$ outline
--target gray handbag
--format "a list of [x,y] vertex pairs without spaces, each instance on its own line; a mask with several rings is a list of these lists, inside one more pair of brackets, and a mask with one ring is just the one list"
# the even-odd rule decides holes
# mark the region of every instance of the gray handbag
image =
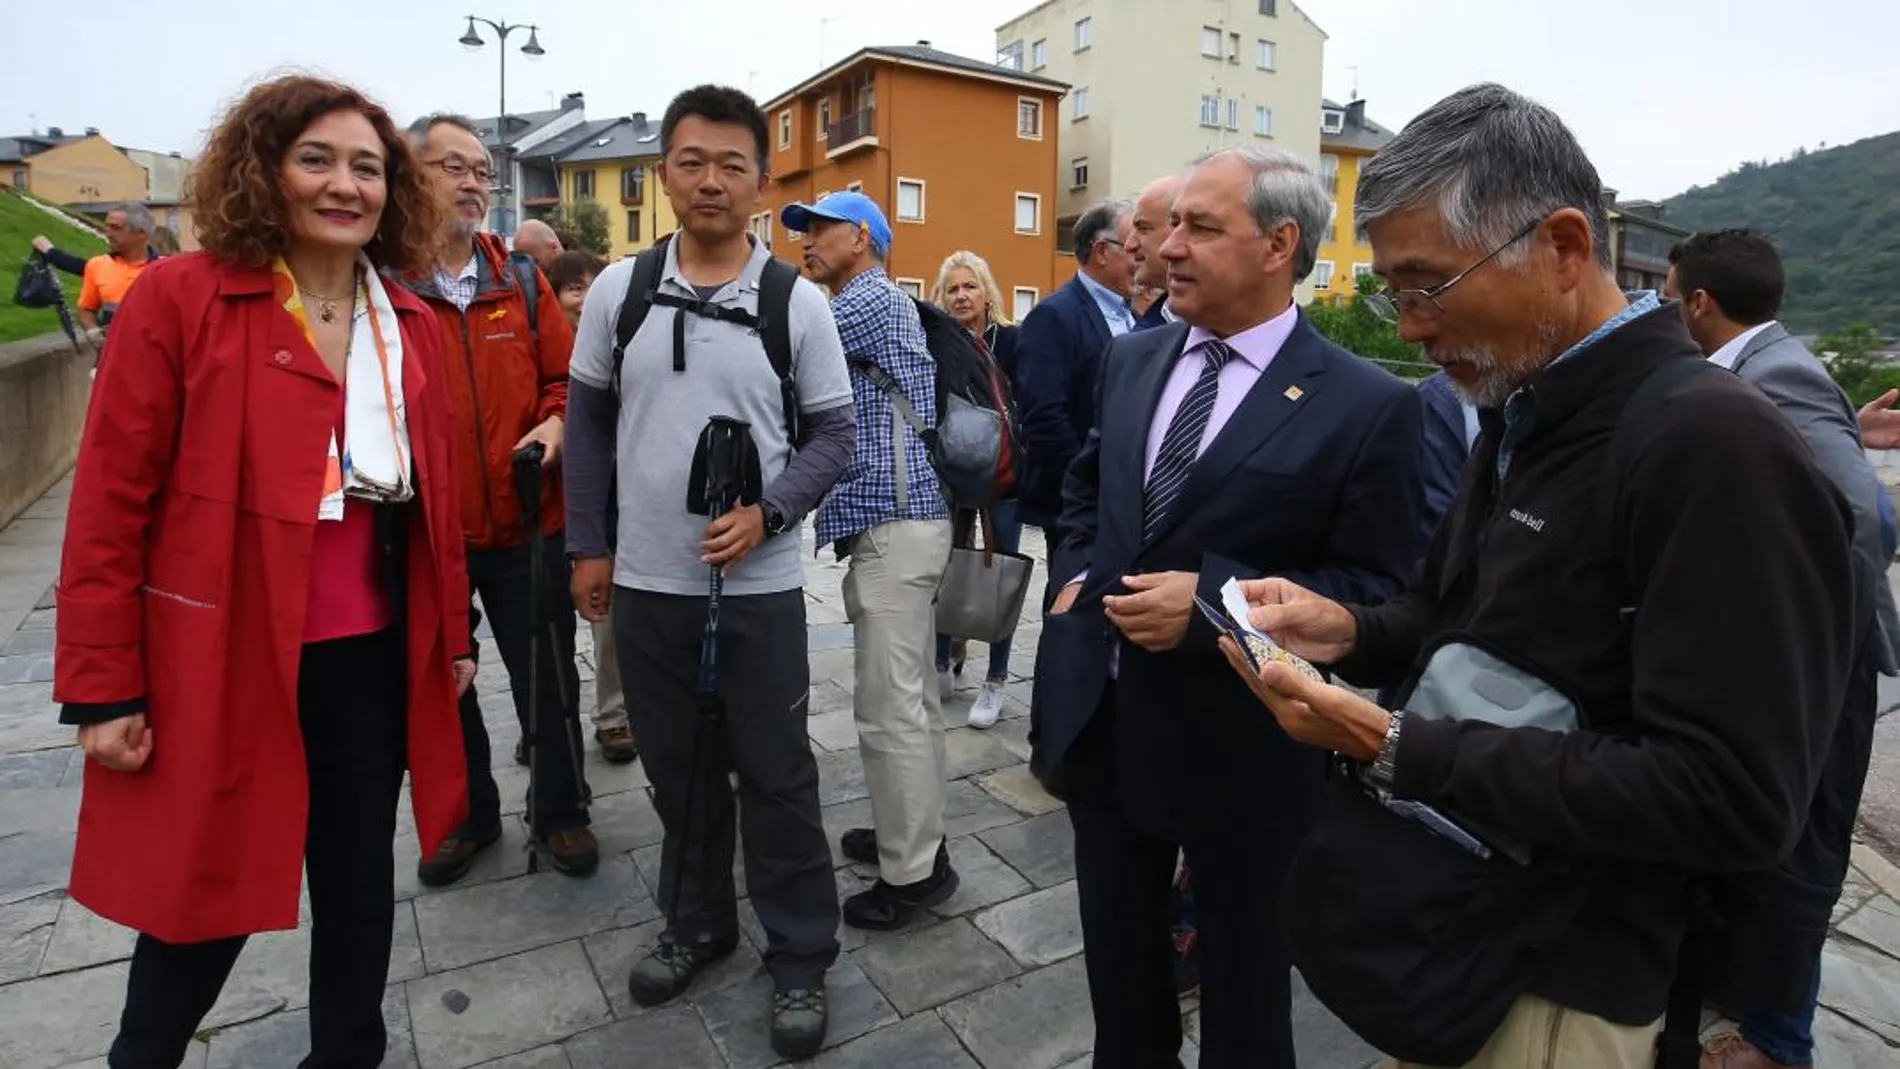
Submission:
[[1005,639],[1016,629],[1034,571],[1032,558],[995,549],[994,524],[989,510],[983,510],[980,515],[983,549],[971,545],[975,525],[964,518],[957,525],[959,529],[938,588],[935,610],[937,634],[994,643]]

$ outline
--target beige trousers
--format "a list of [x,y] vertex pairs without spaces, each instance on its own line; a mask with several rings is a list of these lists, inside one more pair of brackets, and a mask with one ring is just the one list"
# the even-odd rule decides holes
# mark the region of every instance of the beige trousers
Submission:
[[610,616],[606,620],[590,623],[592,635],[596,673],[596,703],[592,718],[596,730],[614,726],[626,726],[628,722],[626,702],[619,674],[619,667],[615,653],[612,622]]
[[944,831],[943,813],[948,767],[934,664],[934,598],[951,547],[950,521],[892,521],[862,533],[853,542],[843,589],[847,617],[854,627],[855,678],[854,713],[879,850],[880,876],[888,883],[901,886],[929,878]]
[[[1644,1026],[1621,1025],[1579,1011],[1567,1009],[1533,995],[1519,996],[1501,1025],[1477,1056],[1460,1069],[1650,1069],[1655,1060],[1655,1043],[1662,1024],[1661,1019]],[[1383,1063],[1385,1069],[1421,1069],[1425,1067],[1393,1060]]]

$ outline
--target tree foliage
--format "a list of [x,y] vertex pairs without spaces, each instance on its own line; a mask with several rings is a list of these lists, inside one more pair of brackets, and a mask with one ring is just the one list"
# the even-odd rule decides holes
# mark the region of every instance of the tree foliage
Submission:
[[1900,367],[1880,361],[1876,357],[1882,347],[1881,340],[1876,331],[1866,323],[1855,323],[1843,329],[1818,337],[1814,350],[1827,364],[1831,375],[1847,394],[1854,406],[1859,407],[1891,388],[1900,387]]
[[1383,285],[1377,277],[1367,273],[1358,279],[1354,296],[1348,300],[1328,304],[1316,302],[1304,309],[1305,316],[1315,329],[1334,343],[1364,358],[1380,363],[1396,374],[1409,378],[1423,378],[1436,369],[1423,356],[1418,346],[1400,339],[1396,326],[1379,317],[1367,303],[1367,298],[1382,291]]
[[1813,333],[1863,321],[1884,335],[1900,334],[1900,196],[1900,132],[1829,149],[1799,151],[1783,162],[1748,162],[1710,186],[1691,189],[1665,202],[1665,219],[1678,225],[1699,230],[1746,226],[1764,234],[1777,244],[1788,277],[1782,319],[1793,333]]
[[550,213],[546,221],[555,229],[573,234],[585,249],[599,256],[605,257],[611,254],[610,224],[607,211],[599,202],[590,198],[581,198],[569,203],[564,203]]

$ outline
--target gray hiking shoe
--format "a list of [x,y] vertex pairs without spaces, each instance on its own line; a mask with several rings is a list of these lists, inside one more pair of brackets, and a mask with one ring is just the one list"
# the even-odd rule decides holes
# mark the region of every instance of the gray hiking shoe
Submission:
[[771,1032],[771,1046],[781,1057],[804,1058],[817,1054],[824,1045],[828,1023],[825,992],[822,987],[776,990],[773,997]]

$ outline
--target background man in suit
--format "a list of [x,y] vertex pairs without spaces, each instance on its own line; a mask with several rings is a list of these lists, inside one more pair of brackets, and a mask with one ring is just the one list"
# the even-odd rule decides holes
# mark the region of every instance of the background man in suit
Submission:
[[1095,386],[1102,353],[1110,340],[1132,330],[1136,320],[1127,303],[1133,288],[1134,261],[1125,249],[1132,207],[1127,201],[1109,201],[1091,207],[1077,220],[1073,251],[1081,266],[1076,277],[1043,300],[1027,315],[1018,333],[1015,384],[1025,456],[1018,498],[1021,522],[1044,529],[1051,547],[1060,540],[1054,527],[1062,509],[1062,477],[1095,423]]
[[1447,373],[1441,370],[1420,381],[1417,387],[1424,406],[1423,429],[1421,443],[1421,477],[1423,481],[1423,505],[1420,518],[1424,542],[1429,543],[1440,521],[1458,494],[1462,470],[1479,430],[1476,408],[1457,395]]
[[[1774,906],[1734,928],[1723,955],[1730,981],[1743,986],[1721,994],[1723,1004],[1741,1011],[1740,1034],[1716,1037],[1702,1062],[1711,1069],[1763,1069],[1811,1064],[1820,950],[1832,909],[1846,875],[1854,822],[1869,761],[1877,701],[1876,674],[1895,674],[1897,624],[1892,589],[1886,580],[1880,518],[1880,484],[1864,452],[1853,406],[1819,360],[1775,321],[1784,291],[1784,271],[1774,246],[1763,237],[1744,230],[1724,230],[1695,236],[1673,248],[1663,295],[1677,301],[1692,336],[1709,358],[1760,389],[1794,423],[1822,472],[1853,508],[1855,546],[1867,559],[1865,594],[1878,619],[1855,661],[1830,756],[1796,852],[1776,870],[1747,876],[1750,900]],[[1765,882],[1775,885],[1776,893],[1753,894]]]
[[1248,148],[1217,153],[1198,161],[1185,180],[1158,254],[1168,263],[1169,303],[1183,321],[1115,340],[1104,357],[1101,422],[1088,436],[1065,482],[1064,539],[1050,570],[1064,584],[1042,633],[1035,699],[1039,713],[1038,764],[1067,789],[1100,1069],[1175,1067],[1180,1035],[1167,930],[1168,891],[1178,848],[1195,873],[1204,1025],[1200,1064],[1207,1069],[1292,1067],[1289,967],[1277,932],[1275,902],[1287,861],[1307,826],[1321,779],[1321,757],[1292,744],[1258,709],[1216,651],[1214,630],[1193,612],[1195,594],[1215,600],[1227,578],[1288,573],[1347,596],[1380,600],[1397,590],[1417,557],[1419,402],[1413,389],[1321,338],[1292,305],[1293,286],[1311,270],[1332,205],[1311,167],[1292,154]]
[[1137,291],[1159,291],[1160,295],[1137,319],[1137,330],[1158,326],[1172,321],[1166,306],[1167,264],[1159,255],[1159,250],[1169,231],[1167,224],[1168,214],[1184,180],[1180,174],[1171,174],[1155,180],[1139,195],[1134,208],[1125,247],[1132,261],[1134,273],[1133,284]]

